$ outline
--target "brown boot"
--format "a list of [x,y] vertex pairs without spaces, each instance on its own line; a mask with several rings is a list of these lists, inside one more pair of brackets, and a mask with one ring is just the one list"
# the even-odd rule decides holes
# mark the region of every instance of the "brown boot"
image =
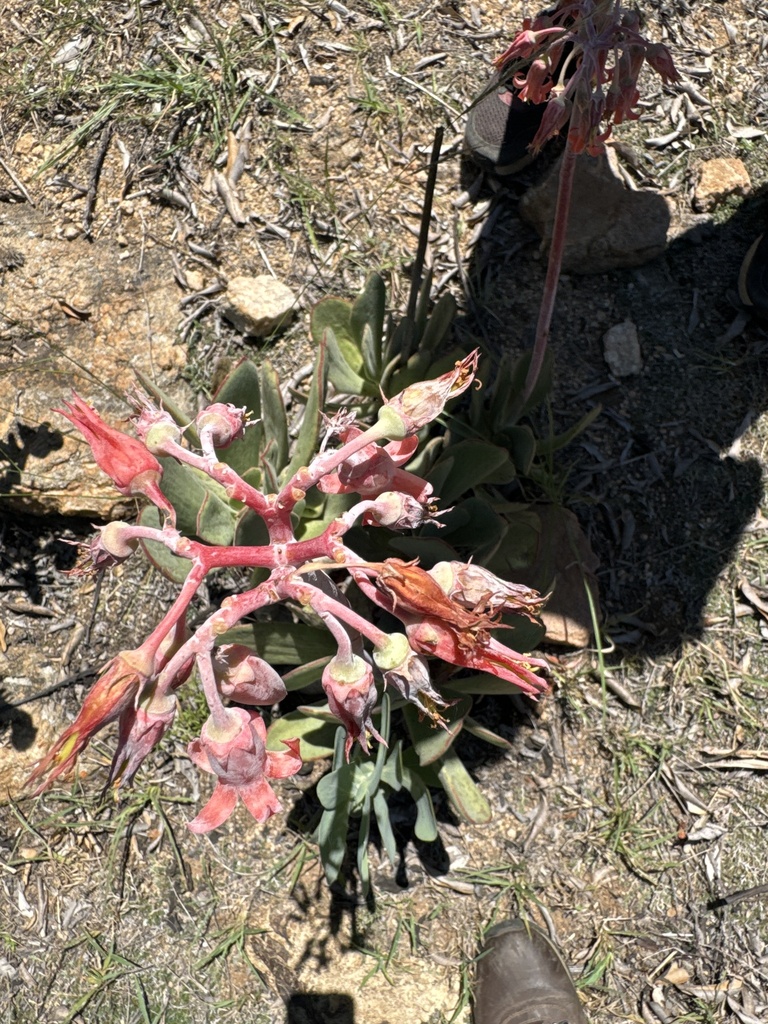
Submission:
[[495,926],[486,933],[485,944],[478,962],[474,1001],[474,1024],[584,1024],[588,1024],[568,970],[555,946],[544,932],[533,924],[515,918]]

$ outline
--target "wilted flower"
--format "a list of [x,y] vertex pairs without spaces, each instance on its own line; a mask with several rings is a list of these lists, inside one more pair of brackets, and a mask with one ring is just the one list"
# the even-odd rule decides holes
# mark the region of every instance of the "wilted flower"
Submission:
[[440,415],[448,401],[464,392],[474,380],[480,351],[476,349],[462,360],[457,361],[452,370],[432,380],[416,383],[404,389],[401,393],[386,401],[378,412],[378,422],[387,428],[389,438],[401,439],[413,434]]
[[525,694],[535,697],[548,690],[547,681],[535,673],[533,668],[548,669],[545,661],[525,656],[503,645],[486,633],[477,634],[451,626],[438,619],[425,618],[405,625],[408,639],[413,649],[426,655],[434,655],[452,664],[489,673],[512,684]]
[[524,585],[505,581],[483,567],[475,564],[456,561],[438,562],[429,572],[444,592],[465,607],[476,612],[493,616],[502,611],[533,617],[540,613],[545,599],[536,591]]
[[450,706],[431,684],[429,668],[425,658],[414,652],[405,634],[395,633],[389,635],[387,644],[376,649],[373,654],[374,661],[382,672],[385,687],[392,686],[407,700],[415,705],[435,722],[441,725],[442,721],[437,709]]
[[221,825],[232,813],[239,797],[256,820],[262,822],[281,810],[281,805],[267,779],[284,778],[295,774],[302,766],[298,738],[283,741],[289,752],[276,752],[266,750],[266,728],[260,714],[240,708],[231,708],[226,711],[231,727],[230,735],[223,735],[211,718],[204,724],[200,738],[189,743],[188,752],[191,760],[201,769],[218,777],[212,796],[202,810],[187,826],[194,833],[205,833]]
[[95,411],[74,392],[73,401],[65,404],[67,409],[56,409],[77,427],[89,443],[95,460],[99,466],[113,481],[120,492],[127,496],[144,495],[159,508],[165,511],[171,521],[175,523],[175,511],[159,487],[163,467],[140,441],[107,425]]
[[408,529],[414,529],[426,522],[435,521],[435,516],[441,514],[436,511],[436,506],[424,504],[412,496],[391,489],[380,494],[375,500],[374,507],[367,509],[362,520],[365,525],[374,524],[395,530]]
[[176,699],[173,693],[162,695],[153,695],[141,701],[136,707],[130,705],[120,714],[118,743],[110,770],[109,783],[130,784],[143,761],[157,744],[173,721],[176,713]]
[[343,724],[347,732],[345,754],[348,761],[352,744],[357,740],[365,753],[369,752],[367,732],[380,742],[384,741],[373,725],[371,715],[377,701],[377,693],[371,666],[356,654],[347,659],[335,657],[324,667],[322,678],[322,684],[328,700],[329,709]]
[[126,709],[132,708],[137,695],[146,684],[153,670],[153,659],[147,657],[142,650],[121,652],[113,659],[88,694],[75,720],[62,734],[51,749],[34,769],[26,782],[33,783],[47,774],[46,778],[35,791],[36,794],[74,765],[79,755],[96,732],[109,723],[119,718]]

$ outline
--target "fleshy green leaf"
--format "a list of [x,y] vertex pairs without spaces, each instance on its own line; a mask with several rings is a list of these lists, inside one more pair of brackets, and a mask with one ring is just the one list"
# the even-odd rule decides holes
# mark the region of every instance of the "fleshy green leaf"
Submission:
[[304,715],[295,711],[287,714],[272,722],[267,732],[267,749],[277,752],[286,751],[282,740],[299,739],[302,761],[311,761],[332,756],[334,746],[334,739],[339,724]]
[[499,446],[480,440],[466,440],[449,446],[430,472],[429,479],[445,504],[449,504],[464,495],[473,488],[482,484],[498,484],[507,483],[515,478],[515,469],[507,451]]
[[[181,558],[173,554],[160,542],[141,541],[141,545],[150,562],[168,579],[175,583],[180,584],[184,582],[191,566],[191,562],[187,559]],[[162,525],[162,518],[158,509],[153,506],[145,506],[139,514],[138,521],[140,525],[160,529]]]
[[391,864],[395,864],[397,857],[397,844],[391,824],[388,803],[383,789],[378,789],[373,798],[373,807],[383,844]]
[[463,818],[473,824],[486,824],[493,818],[490,805],[469,774],[466,768],[454,749],[450,748],[442,757],[438,771],[438,776],[455,811]]
[[436,725],[419,712],[413,704],[407,704],[403,709],[406,724],[415,750],[422,766],[428,765],[435,762],[446,753],[462,728],[464,718],[472,707],[472,698],[466,697],[457,703],[443,710],[442,715],[445,720],[445,728]]
[[280,389],[278,374],[270,362],[265,360],[261,368],[261,411],[264,436],[264,450],[270,462],[279,472],[287,462],[289,449],[288,427],[284,403]]
[[303,623],[281,622],[254,622],[233,627],[219,638],[219,643],[235,643],[249,646],[262,658],[273,665],[301,665],[334,654],[337,648],[331,636],[326,630],[313,627]]
[[160,487],[177,512],[177,528],[186,536],[199,538],[213,544],[228,545],[232,543],[235,526],[235,511],[228,501],[224,488],[202,472],[182,464],[171,458],[160,458],[163,474]]
[[558,435],[538,441],[536,448],[537,454],[544,455],[555,452],[569,444],[591,424],[602,412],[602,406],[597,405],[583,416],[570,428]]
[[288,691],[298,690],[317,682],[321,679],[323,670],[331,659],[331,654],[291,670],[283,675],[283,681]]
[[506,751],[514,751],[514,746],[509,741],[481,724],[470,716],[467,716],[464,721],[464,729],[471,734],[480,739],[490,744],[498,747]]
[[429,352],[433,352],[439,349],[453,321],[456,311],[456,301],[450,293],[446,292],[441,297],[436,304],[425,325],[420,345]]
[[321,428],[327,385],[327,353],[325,344],[321,343],[318,348],[314,370],[307,397],[303,420],[291,459],[282,475],[283,480],[289,479],[300,467],[307,465],[317,449]]
[[321,338],[327,349],[329,364],[328,375],[334,386],[340,392],[348,394],[363,395],[371,386],[352,368],[339,344],[335,331],[331,327],[327,327]]
[[382,339],[385,311],[386,291],[383,279],[374,272],[367,279],[363,290],[352,305],[349,322],[351,333],[356,342],[362,356],[363,368],[369,380],[378,383],[381,376],[382,364]]

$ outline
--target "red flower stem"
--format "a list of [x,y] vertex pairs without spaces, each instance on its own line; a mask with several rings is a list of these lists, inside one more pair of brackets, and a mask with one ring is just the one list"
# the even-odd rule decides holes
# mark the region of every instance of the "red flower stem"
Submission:
[[158,649],[165,638],[174,628],[178,630],[183,622],[188,605],[205,577],[207,570],[203,565],[193,565],[188,574],[180,591],[169,610],[141,646],[141,650],[147,652],[154,657]]
[[308,604],[321,616],[325,612],[344,622],[367,638],[378,648],[387,642],[388,634],[374,626],[370,621],[334,599],[299,577],[283,580],[276,589],[282,599],[291,598],[304,604]]
[[232,722],[223,704],[219,690],[217,685],[212,662],[210,650],[198,654],[196,660],[197,669],[208,707],[216,727],[224,733],[232,729]]
[[551,322],[557,293],[567,232],[575,167],[577,156],[568,142],[563,156],[559,175],[558,192],[543,295],[541,302],[534,346],[522,398],[522,408],[528,403],[539,379],[548,345]]
[[301,467],[283,487],[277,497],[277,506],[281,509],[292,510],[298,500],[301,500],[308,489],[316,484],[325,476],[332,472],[353,455],[367,446],[387,438],[388,434],[385,426],[377,422],[362,433],[349,441],[337,450],[322,453],[314,458],[307,467]]
[[333,615],[326,611],[318,611],[319,616],[328,630],[332,635],[338,646],[337,657],[340,661],[350,664],[353,660],[354,654],[352,647],[352,639],[347,631],[338,619]]

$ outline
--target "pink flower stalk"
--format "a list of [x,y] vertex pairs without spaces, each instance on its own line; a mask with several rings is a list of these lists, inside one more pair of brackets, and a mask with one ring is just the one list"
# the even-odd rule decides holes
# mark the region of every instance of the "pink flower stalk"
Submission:
[[262,823],[283,808],[268,781],[271,778],[285,778],[295,774],[302,766],[298,739],[283,740],[288,752],[269,752],[266,747],[266,728],[260,714],[240,708],[230,708],[227,712],[230,728],[228,733],[224,733],[211,717],[204,725],[200,737],[189,744],[188,752],[191,759],[200,769],[216,776],[217,780],[212,796],[197,816],[187,826],[193,833],[206,833],[216,828],[229,818],[240,798],[254,818]]
[[[620,0],[559,0],[556,7],[538,16],[532,24],[527,20],[511,45],[495,62],[503,73],[508,66],[519,99],[533,103],[550,102],[531,147],[535,153],[571,119],[568,141],[574,152],[586,151],[593,155],[603,152],[612,124],[636,117],[635,108],[639,100],[638,77],[645,61],[668,82],[676,81],[679,77],[667,48],[662,44],[648,42],[641,33],[639,20],[635,12],[623,10]],[[529,65],[520,67],[520,62],[527,60]]]
[[225,644],[216,648],[213,660],[213,670],[222,694],[230,699],[239,703],[250,705],[271,706],[285,698],[287,691],[281,676],[265,661],[259,657],[247,646],[236,644]]
[[[432,486],[419,477],[399,467],[410,460],[418,444],[418,438],[410,437],[405,439],[391,442],[383,446],[372,443],[355,452],[333,472],[327,474],[318,483],[318,489],[325,493],[356,493],[363,497],[376,497],[386,491],[399,491],[422,503],[427,502],[432,494]],[[364,434],[360,428],[352,425],[343,429],[339,435],[342,444],[346,444]]]
[[99,466],[113,481],[122,494],[133,497],[143,495],[165,512],[171,522],[175,522],[175,511],[160,489],[159,482],[162,476],[162,466],[140,441],[107,425],[93,409],[74,392],[73,399],[64,409],[53,410],[61,413],[77,427],[89,443],[95,460]]
[[423,618],[406,624],[406,632],[411,647],[419,653],[436,656],[454,665],[489,673],[512,684],[524,694],[536,698],[548,690],[548,682],[532,670],[538,668],[547,671],[547,662],[525,656],[501,644],[486,632],[474,633],[468,630],[461,630],[438,619]]
[[334,657],[323,670],[322,682],[331,712],[341,721],[347,731],[345,755],[348,762],[353,743],[357,740],[365,753],[369,753],[368,732],[381,743],[385,742],[373,725],[371,715],[377,701],[377,692],[371,666],[356,654],[348,657]]

